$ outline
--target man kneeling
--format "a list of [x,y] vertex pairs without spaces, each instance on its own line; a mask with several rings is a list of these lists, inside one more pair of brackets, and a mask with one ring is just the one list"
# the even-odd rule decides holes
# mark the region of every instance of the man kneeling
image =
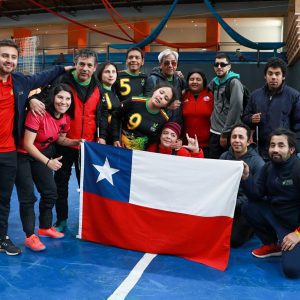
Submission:
[[248,197],[254,200],[249,202],[243,211],[247,219],[260,239],[264,243],[261,247],[252,251],[253,255],[259,258],[264,258],[272,256],[282,256],[281,262],[284,274],[288,277],[293,278],[300,277],[300,197],[300,161],[295,154],[296,152],[296,137],[294,133],[286,129],[276,129],[270,136],[268,150],[270,161],[265,164],[256,183],[249,172],[248,164],[244,164],[243,178],[242,183]]
[[[256,149],[255,145],[250,143],[251,132],[250,128],[246,125],[242,124],[237,124],[232,128],[230,136],[230,146],[229,150],[225,152],[221,155],[220,159],[229,160],[241,160],[245,162],[249,166],[250,172],[252,177],[256,180],[261,170],[264,165],[264,161],[259,155]],[[245,193],[243,188],[240,184],[238,192],[235,210],[231,236],[231,247],[235,248],[239,247],[250,239],[253,234],[253,230],[251,226],[250,226],[242,213],[242,207],[248,203],[248,198]]]

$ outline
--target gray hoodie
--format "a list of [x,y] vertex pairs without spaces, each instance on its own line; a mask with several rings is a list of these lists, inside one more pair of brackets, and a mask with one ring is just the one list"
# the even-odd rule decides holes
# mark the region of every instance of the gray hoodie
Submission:
[[[216,76],[209,84],[208,88],[212,91],[214,98],[214,108],[211,117],[211,131],[218,134],[222,134],[229,135],[232,127],[241,121],[241,116],[243,112],[243,86],[239,79],[240,75],[233,72],[234,71],[229,71],[225,78],[221,80]],[[230,79],[230,99],[227,99],[225,94],[226,82]]]

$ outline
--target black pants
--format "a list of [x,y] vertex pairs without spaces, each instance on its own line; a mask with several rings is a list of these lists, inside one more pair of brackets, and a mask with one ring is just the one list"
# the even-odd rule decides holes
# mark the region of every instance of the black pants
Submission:
[[231,247],[236,248],[240,247],[252,237],[254,233],[254,231],[250,225],[249,226],[248,222],[245,217],[242,213],[242,205],[238,205],[240,206],[236,206],[234,216],[232,228],[231,238],[230,243]]
[[[57,191],[53,176],[53,171],[44,164],[36,160],[29,155],[28,154],[18,153],[18,166],[16,180],[16,185],[18,197],[20,204],[20,215],[24,232],[28,237],[34,233],[35,223],[35,218],[34,205],[36,201],[36,198],[34,194],[34,183],[41,197],[39,204],[39,227],[46,229],[52,227],[52,217],[53,219],[52,210],[57,198]],[[50,149],[42,151],[46,156],[50,158],[54,150]]]
[[56,203],[57,220],[60,221],[68,219],[68,187],[69,181],[71,174],[73,162],[75,164],[75,168],[77,180],[79,185],[80,180],[79,157],[79,150],[77,149],[67,147],[59,146],[57,149],[57,156],[63,156],[62,161],[61,159],[62,164],[62,168],[56,172],[54,177],[57,188],[58,197]]
[[[279,219],[273,213],[270,205],[267,201],[254,202],[250,201],[242,209],[243,213],[253,228],[255,232],[264,245],[272,244],[277,242],[282,243],[284,237],[288,234],[294,231],[299,224],[297,223],[285,227]],[[294,278],[300,278],[300,242],[290,251],[282,251],[281,265],[284,273],[287,277]]]
[[0,239],[3,239],[7,235],[8,225],[8,220],[10,208],[10,201],[16,174],[17,170],[17,157],[16,150],[12,152],[0,152]]
[[221,155],[224,152],[228,150],[230,143],[229,145],[229,141],[227,141],[227,147],[222,147],[220,144],[220,135],[210,132],[209,145],[209,158],[216,159],[218,159]]

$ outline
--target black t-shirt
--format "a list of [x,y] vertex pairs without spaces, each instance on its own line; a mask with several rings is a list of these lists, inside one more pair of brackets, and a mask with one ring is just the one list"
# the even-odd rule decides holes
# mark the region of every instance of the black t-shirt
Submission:
[[153,142],[157,139],[162,128],[169,118],[166,112],[162,109],[155,113],[150,111],[147,105],[148,98],[140,98],[136,97],[131,100],[127,101],[121,103],[120,107],[117,113],[113,115],[113,125],[112,123],[114,140],[119,140],[119,133],[120,123],[121,121],[122,135],[122,146],[126,148],[142,150],[146,149],[147,145]]
[[147,76],[143,73],[136,74],[132,74],[125,70],[119,72],[117,81],[115,85],[116,87],[117,94],[121,102],[123,101],[132,99],[132,97],[140,97],[144,96],[144,88]]

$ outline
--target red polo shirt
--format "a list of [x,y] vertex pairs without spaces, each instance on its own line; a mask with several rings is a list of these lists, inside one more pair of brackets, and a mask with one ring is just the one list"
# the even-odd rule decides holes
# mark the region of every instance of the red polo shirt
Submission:
[[3,82],[0,78],[0,152],[8,152],[15,151],[16,149],[15,143],[13,135],[14,118],[15,114],[14,99],[12,79],[12,75],[9,75],[7,81]]
[[[36,133],[36,137],[34,143],[35,147],[40,151],[46,149],[50,144],[55,142],[59,138],[61,133],[67,133],[70,129],[70,117],[65,113],[60,119],[56,119],[51,116],[49,112],[47,112],[42,116],[38,115],[34,116],[31,111],[29,111],[26,118],[25,124],[25,128],[30,131]],[[24,143],[24,139],[22,139],[20,148],[17,150],[20,152],[26,152],[23,147]]]

